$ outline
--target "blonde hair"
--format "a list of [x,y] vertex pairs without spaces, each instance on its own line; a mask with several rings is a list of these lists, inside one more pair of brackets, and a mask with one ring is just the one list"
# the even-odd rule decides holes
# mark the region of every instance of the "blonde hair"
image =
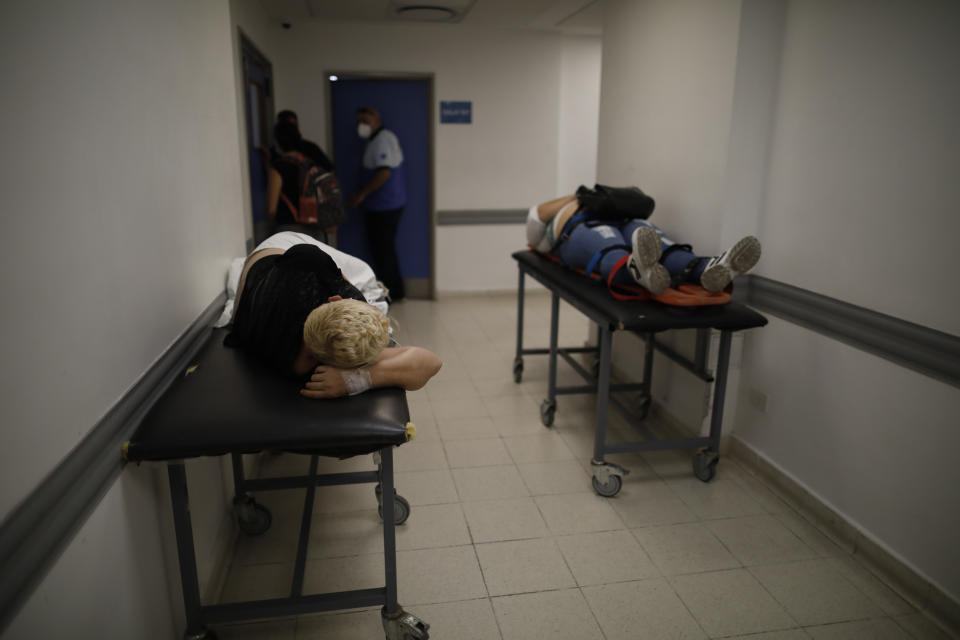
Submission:
[[344,299],[326,303],[314,309],[308,316],[304,324],[303,336],[305,347],[323,363],[340,368],[356,368],[373,363],[389,342],[389,320],[384,314],[368,303],[352,299]]

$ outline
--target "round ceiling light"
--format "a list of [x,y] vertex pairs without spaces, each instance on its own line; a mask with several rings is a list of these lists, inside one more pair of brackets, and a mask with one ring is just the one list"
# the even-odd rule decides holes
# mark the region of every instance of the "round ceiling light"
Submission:
[[397,8],[396,13],[397,17],[408,20],[427,21],[448,21],[456,17],[456,12],[447,7],[427,5],[411,5]]

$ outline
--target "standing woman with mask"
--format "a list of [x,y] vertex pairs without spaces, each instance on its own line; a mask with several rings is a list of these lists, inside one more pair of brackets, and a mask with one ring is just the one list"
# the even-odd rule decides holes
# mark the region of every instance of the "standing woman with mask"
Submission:
[[406,179],[403,168],[403,153],[397,136],[391,131],[383,127],[379,112],[375,107],[363,107],[357,110],[358,135],[367,140],[362,160],[360,188],[349,197],[348,204],[353,207],[362,205],[366,215],[366,229],[374,268],[378,276],[388,288],[391,301],[396,302],[406,297],[396,249],[396,234],[400,219],[407,201]]

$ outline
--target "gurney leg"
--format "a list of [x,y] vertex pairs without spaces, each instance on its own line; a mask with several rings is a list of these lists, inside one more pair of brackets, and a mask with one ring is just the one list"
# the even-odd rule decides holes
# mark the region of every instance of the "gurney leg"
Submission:
[[[386,599],[384,611],[391,614],[397,610],[397,585],[395,529],[394,500],[387,500],[382,502],[384,542],[386,589]],[[393,452],[390,446],[381,449],[380,482],[384,493],[388,496],[394,495],[393,460]]]
[[203,625],[194,545],[184,464],[182,460],[168,463],[168,474],[170,486],[176,538],[187,628],[184,634],[184,640],[209,640],[217,637]]
[[[408,519],[411,510],[409,502],[403,497],[397,494],[394,488],[394,521],[395,525],[401,525]],[[384,516],[382,495],[384,490],[379,482],[375,487],[375,494],[378,504],[378,513],[382,519]],[[380,452],[374,452],[373,458],[376,465],[378,474],[382,473],[381,457]]]
[[517,331],[516,353],[513,365],[513,371],[515,383],[520,383],[522,379],[523,365],[522,351],[523,331],[524,301],[525,286],[524,277],[524,272],[522,268],[518,268],[519,275],[518,294]]
[[559,306],[559,295],[555,292],[551,292],[551,315],[549,357],[548,392],[547,398],[541,404],[541,422],[548,427],[552,426],[556,408],[556,389],[558,346]]
[[612,336],[612,329],[607,325],[599,325],[600,360],[599,375],[597,389],[597,406],[594,456],[591,462],[593,473],[592,483],[595,490],[600,496],[611,497],[618,493],[622,484],[622,476],[629,472],[618,464],[604,462],[605,448],[605,438],[610,391]]
[[[310,530],[316,491],[316,484],[314,479],[307,487],[298,545],[298,549],[294,567],[294,575],[291,587],[291,597],[297,597],[302,595],[306,561]],[[312,480],[317,477],[318,456],[312,454],[308,474]]]
[[709,482],[715,475],[719,457],[718,453],[722,429],[722,421],[732,337],[732,331],[722,331],[721,333],[714,387],[713,405],[709,438],[710,442],[709,447],[697,452],[693,459],[693,470],[696,477],[702,481]]
[[235,487],[235,494],[233,502],[233,509],[239,529],[248,535],[261,535],[269,529],[272,523],[272,515],[267,508],[259,504],[246,493],[246,482],[244,477],[242,455],[238,453],[231,453],[232,465]]
[[652,401],[652,383],[654,348],[654,333],[647,333],[644,337],[645,343],[643,388],[640,395],[637,399],[634,406],[634,411],[639,420],[643,420],[647,417]]
[[[382,623],[388,640],[427,640],[429,625],[403,610],[397,602],[397,581],[394,500],[382,501],[382,514],[384,537],[385,583],[385,604],[381,611]],[[395,495],[393,468],[393,454],[391,445],[380,450],[378,468],[382,490],[387,495]]]

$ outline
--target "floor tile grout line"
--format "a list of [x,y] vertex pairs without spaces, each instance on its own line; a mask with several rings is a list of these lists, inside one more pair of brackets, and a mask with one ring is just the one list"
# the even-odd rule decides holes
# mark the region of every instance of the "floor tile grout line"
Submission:
[[[740,556],[731,549],[709,525],[709,524],[718,520],[710,520],[703,523],[704,526],[713,536],[727,551],[733,557],[744,567],[748,566]],[[821,557],[817,554],[807,545],[788,529],[784,525],[784,528],[800,542],[802,546],[814,555],[804,560],[817,559]],[[737,518],[724,519],[724,521],[742,520],[751,518],[766,517],[772,517],[767,514],[760,516],[744,516]]]
[[[854,560],[860,568],[864,569],[881,584],[892,591],[917,612],[917,608],[905,598],[902,597],[895,588],[885,582],[864,566],[862,562],[857,562],[855,554],[847,552],[819,529],[816,525],[807,518],[791,504],[778,495],[758,476],[753,476],[758,483],[776,496],[790,509],[789,513],[792,513],[814,528],[821,535],[823,535],[843,553],[839,556],[822,556],[818,553],[819,560],[829,560],[835,558],[845,558]],[[850,584],[869,601],[885,614],[886,613],[874,598],[841,572],[836,571],[846,582]],[[741,465],[737,464],[738,468],[745,472],[747,472]],[[809,545],[801,540],[809,549]]]
[[[747,489],[742,482],[738,482],[741,479],[731,474],[731,479],[734,485],[738,487],[742,491],[752,500],[760,505],[764,513],[773,517],[791,532],[791,535],[800,540],[803,547],[812,550],[809,544],[806,542],[796,533],[777,517],[778,512],[770,510],[766,504],[759,500],[751,493]],[[708,517],[695,513],[691,514],[696,518],[696,522],[703,528],[707,528],[713,537],[717,537],[710,527],[710,523],[736,519],[742,517],[756,517],[753,515],[721,517],[721,518]],[[833,566],[832,568],[836,573],[840,573],[847,582],[852,584],[856,591],[864,596],[874,604],[878,604],[871,597],[850,578],[843,574],[840,570]],[[817,557],[813,561],[835,561],[839,558],[848,559],[850,558],[857,559],[851,554],[844,552],[841,556],[823,555],[817,553]],[[620,511],[614,510],[617,512],[619,520],[621,520],[626,530],[634,534],[634,539],[636,539],[635,531],[657,526],[659,525],[652,525],[630,528],[627,524],[624,516]],[[458,504],[461,512],[464,516],[464,520],[466,521],[464,506],[470,502],[464,502],[460,497],[455,485],[455,492],[458,498],[458,502],[436,503],[437,504]],[[447,456],[446,441],[441,435],[440,440],[444,455],[447,460],[447,468],[445,469],[449,474],[454,468],[449,466],[449,457]],[[472,531],[469,526],[468,520],[466,523],[472,547],[474,545],[474,553],[479,565],[479,560],[476,549],[476,545],[485,543],[478,543],[474,540]],[[551,537],[555,540],[567,536],[577,534],[565,533],[561,534],[555,532],[548,528],[549,534],[546,536],[539,536],[543,538]],[[478,381],[469,376],[463,380],[462,384],[466,385],[470,385],[477,390]],[[767,565],[755,565],[752,567],[743,566],[742,561],[735,555],[731,553],[731,555],[741,566],[740,568],[745,569],[750,573],[750,569],[759,566],[769,566]],[[568,432],[560,435],[565,436],[564,443],[569,450],[574,451],[568,439],[573,432]],[[669,485],[665,476],[654,468],[654,475],[662,482]],[[688,507],[688,503],[681,498],[677,493],[676,489],[671,487],[672,493],[680,503]],[[787,513],[791,513],[798,514],[802,519],[803,516],[793,509],[791,504],[785,502],[788,509]],[[541,519],[545,520],[536,499],[541,496],[529,496],[538,506],[538,512],[540,512]],[[523,483],[531,494],[529,483],[520,473]],[[503,632],[499,627],[499,619],[496,618],[496,612],[494,611],[494,617],[497,623],[498,629],[502,637]],[[488,594],[486,598],[492,609],[492,596],[489,596],[489,590],[486,590]],[[569,567],[569,561],[564,554],[564,560],[567,565],[568,570],[572,571]],[[504,434],[498,434],[496,437],[500,438],[501,444],[503,443]],[[486,327],[489,325],[481,321],[478,326]],[[653,567],[659,570],[659,566],[651,560]],[[922,612],[914,611],[912,615],[923,615]],[[519,465],[514,458],[514,464],[519,472]],[[426,405],[430,407],[431,414],[434,414],[433,405]],[[722,547],[729,550],[727,546],[720,540]],[[800,560],[795,563],[810,561],[812,560]],[[764,584],[761,583],[765,591],[769,592]],[[513,460],[512,454],[508,451],[508,456]],[[645,548],[641,545],[642,550],[649,555]],[[885,617],[891,618],[894,616],[885,614]],[[442,547],[428,547],[424,549],[433,548],[444,548]],[[698,574],[683,574],[681,575],[699,575]],[[756,581],[756,577],[751,573],[750,574]],[[495,465],[480,465],[483,466],[497,466]],[[575,456],[574,459],[579,460],[579,457]],[[466,546],[464,545],[451,545],[454,546]],[[881,580],[881,584],[887,585]],[[578,588],[582,590],[582,586],[578,586]],[[766,488],[765,485],[761,484],[764,488]],[[562,494],[553,494],[556,495],[564,495]],[[529,539],[537,539],[535,538],[526,538]],[[484,582],[485,588],[487,583]],[[777,601],[775,597],[773,601]],[[802,629],[798,624],[798,628]],[[460,468],[467,468],[465,467],[457,467]],[[857,567],[861,566],[858,563]],[[775,497],[780,498],[774,494]],[[491,417],[491,419],[497,419]]]

